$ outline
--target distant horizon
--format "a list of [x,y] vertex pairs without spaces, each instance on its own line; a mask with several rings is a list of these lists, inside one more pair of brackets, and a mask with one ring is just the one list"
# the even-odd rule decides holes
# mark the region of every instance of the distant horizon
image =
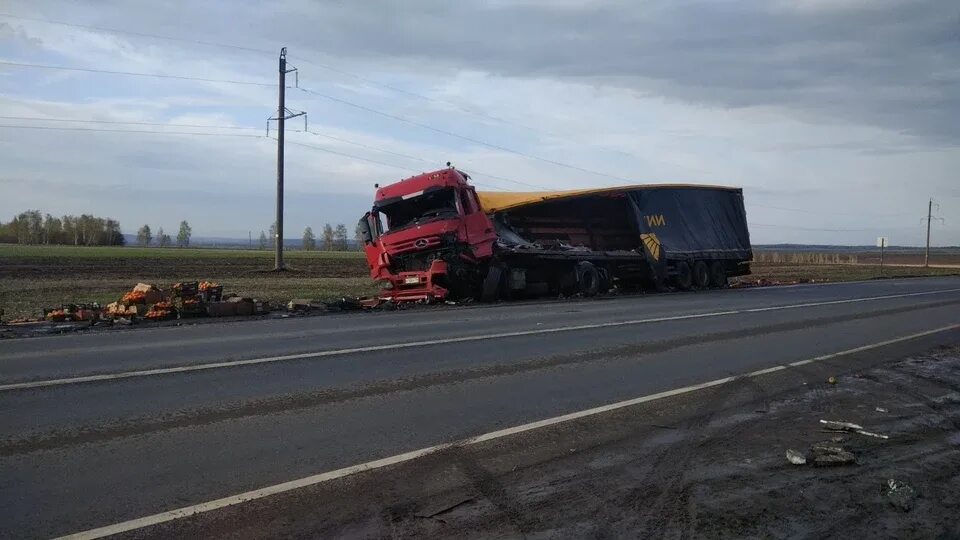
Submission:
[[[873,244],[824,244],[810,243],[778,242],[776,243],[754,243],[751,247],[764,249],[775,248],[821,248],[825,249],[838,248],[855,248],[877,250],[881,249]],[[223,236],[203,236],[193,235],[191,239],[191,245],[219,242],[231,245],[249,245],[249,238],[243,238]],[[925,245],[894,244],[885,247],[886,250],[908,249],[925,249]],[[284,246],[301,243],[302,239],[298,237],[284,237]],[[128,243],[126,247],[137,247],[135,240],[137,235],[124,233]],[[931,245],[929,249],[960,249],[960,245]],[[254,235],[252,246],[257,249],[259,237]],[[348,237],[348,245],[356,245],[356,240]]]

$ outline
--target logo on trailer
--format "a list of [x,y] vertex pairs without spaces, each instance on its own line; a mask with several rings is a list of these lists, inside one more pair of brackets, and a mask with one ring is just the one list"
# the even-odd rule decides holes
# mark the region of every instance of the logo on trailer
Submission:
[[644,233],[639,236],[649,252],[651,256],[655,261],[659,261],[660,257],[661,245],[659,240],[655,233]]
[[414,246],[421,249],[427,246],[429,242],[425,239],[421,238],[422,239],[419,239],[414,242]]
[[665,226],[665,219],[662,213],[655,215],[649,215],[645,216],[648,227],[661,226]]

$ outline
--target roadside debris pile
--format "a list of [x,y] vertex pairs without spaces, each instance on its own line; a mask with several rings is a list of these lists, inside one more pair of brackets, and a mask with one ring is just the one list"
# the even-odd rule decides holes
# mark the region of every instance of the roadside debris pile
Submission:
[[847,434],[851,433],[886,440],[889,436],[882,434],[866,431],[861,425],[850,422],[820,419],[819,423],[823,426],[823,432],[837,434],[828,441],[822,441],[812,444],[809,452],[805,454],[793,449],[786,449],[786,459],[793,465],[805,465],[809,462],[818,467],[857,464],[856,455],[842,444],[846,442],[845,437],[839,434]]
[[207,281],[197,282],[178,282],[165,290],[153,284],[139,283],[114,302],[102,307],[98,304],[72,304],[53,309],[44,310],[44,319],[53,322],[99,321],[103,320],[129,322],[140,320],[158,321],[194,317],[248,316],[267,313],[270,309],[265,301],[234,295],[224,296],[222,285]]
[[102,310],[101,306],[95,302],[88,304],[64,304],[60,308],[52,309],[45,309],[43,313],[45,320],[53,322],[69,322],[92,321],[97,320]]

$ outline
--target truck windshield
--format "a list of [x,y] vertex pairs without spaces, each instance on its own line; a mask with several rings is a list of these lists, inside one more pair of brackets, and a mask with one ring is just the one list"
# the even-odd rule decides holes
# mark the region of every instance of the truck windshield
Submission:
[[456,203],[455,190],[451,188],[445,188],[388,204],[378,208],[386,216],[388,230],[391,231],[431,221],[455,217],[459,215]]

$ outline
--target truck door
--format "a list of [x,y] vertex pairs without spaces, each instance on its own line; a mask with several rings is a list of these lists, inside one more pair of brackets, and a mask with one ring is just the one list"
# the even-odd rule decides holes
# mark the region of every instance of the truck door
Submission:
[[459,190],[464,216],[463,220],[468,241],[473,248],[474,255],[479,258],[489,257],[492,253],[492,248],[497,236],[491,221],[481,209],[474,189],[470,187]]

